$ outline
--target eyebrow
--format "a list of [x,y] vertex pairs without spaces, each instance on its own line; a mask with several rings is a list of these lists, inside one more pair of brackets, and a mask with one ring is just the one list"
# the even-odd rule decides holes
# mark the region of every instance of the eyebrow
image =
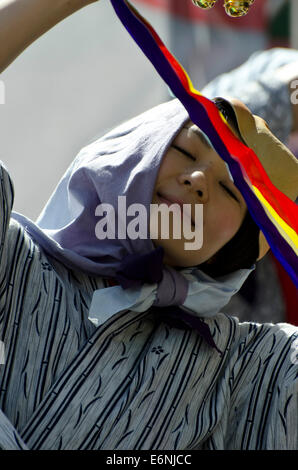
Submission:
[[200,139],[201,143],[207,147],[209,149],[213,149],[212,145],[210,144],[209,140],[203,132],[197,127],[184,127],[184,129],[190,130]]

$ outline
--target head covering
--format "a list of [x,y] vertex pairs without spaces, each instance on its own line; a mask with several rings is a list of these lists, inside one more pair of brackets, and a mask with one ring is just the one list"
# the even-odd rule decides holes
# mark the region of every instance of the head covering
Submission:
[[298,160],[293,154],[271,131],[265,120],[258,116],[252,114],[251,112],[243,102],[233,97],[227,97],[234,110],[237,121],[239,132],[246,145],[253,150],[258,157],[272,183],[284,194],[294,201],[298,196]]
[[[252,114],[245,104],[239,100],[234,98],[229,98],[229,102],[232,106],[236,117],[238,130],[245,144],[254,151],[267,174],[271,183],[279,190],[282,197],[287,196],[290,201],[295,201],[298,196],[298,160],[293,154],[271,131],[265,120],[258,116]],[[293,215],[295,222],[292,226],[292,228],[286,213],[282,211],[281,200],[280,198],[280,207],[275,206],[283,215],[283,221],[280,227],[280,231],[284,233],[291,243],[295,251],[297,264],[297,218]],[[265,254],[269,247],[262,232],[260,232],[259,240],[260,254],[261,256]],[[268,206],[268,213],[271,213],[271,217],[276,217],[274,211]],[[293,205],[293,209],[297,212],[297,207]]]
[[[95,234],[95,226],[99,219],[95,214],[96,208],[103,203],[111,204],[115,209],[117,219],[118,201],[118,196],[126,196],[126,207],[134,203],[141,203],[148,209],[151,203],[155,182],[162,159],[171,142],[189,118],[183,106],[176,99],[160,105],[125,123],[90,145],[82,149],[59,183],[55,191],[35,224],[21,214],[13,213],[13,217],[23,224],[34,239],[52,256],[60,260],[70,268],[81,270],[89,274],[117,278],[125,289],[119,285],[94,292],[89,315],[97,325],[120,310],[129,309],[144,311],[154,304],[158,306],[181,305],[202,317],[214,316],[229,301],[232,295],[238,291],[252,269],[244,269],[215,280],[205,274],[195,267],[177,271],[172,268],[162,265],[162,255],[159,248],[156,251],[151,238],[131,240],[128,238],[99,240]],[[147,271],[148,277],[139,282],[136,263],[140,259],[139,271]],[[162,266],[155,279],[150,279],[150,275],[156,265]],[[128,266],[132,259],[132,269]]]
[[[80,269],[89,274],[114,277],[124,257],[130,254],[146,254],[155,249],[151,238],[131,240],[129,238],[100,240],[96,237],[95,228],[100,218],[94,214],[99,204],[110,204],[114,207],[117,219],[125,221],[122,210],[118,213],[118,196],[126,196],[126,207],[134,203],[142,204],[148,209],[151,202],[155,182],[162,159],[171,142],[188,118],[187,113],[177,99],[158,106],[124,123],[90,145],[81,150],[62,178],[35,224],[38,226],[27,227],[44,249],[63,262],[71,268]],[[127,216],[126,224],[134,218]]]

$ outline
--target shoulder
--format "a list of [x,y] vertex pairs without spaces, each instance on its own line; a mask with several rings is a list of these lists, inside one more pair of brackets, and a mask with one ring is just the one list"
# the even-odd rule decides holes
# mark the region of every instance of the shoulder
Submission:
[[275,347],[279,345],[290,343],[295,340],[298,335],[298,327],[287,323],[275,323],[277,324],[269,323],[242,322],[238,324],[239,334],[239,338],[243,341],[250,343],[255,342],[257,339],[263,342],[270,340],[275,343]]
[[235,336],[235,340],[231,349],[232,365],[237,374],[241,371],[241,375],[245,371],[248,380],[254,380],[256,376],[264,374],[267,378],[266,381],[273,381],[284,387],[287,381],[291,383],[297,381],[298,351],[298,328],[293,325],[285,323],[272,324],[268,323],[261,324],[257,323],[238,323],[237,332]]

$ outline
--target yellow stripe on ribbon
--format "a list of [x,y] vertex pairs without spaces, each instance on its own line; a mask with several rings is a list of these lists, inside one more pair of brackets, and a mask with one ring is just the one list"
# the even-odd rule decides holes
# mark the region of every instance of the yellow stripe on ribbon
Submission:
[[295,230],[286,223],[278,214],[268,202],[264,197],[257,187],[251,185],[254,192],[262,204],[268,216],[279,232],[287,241],[294,251],[297,256],[298,254],[298,236]]

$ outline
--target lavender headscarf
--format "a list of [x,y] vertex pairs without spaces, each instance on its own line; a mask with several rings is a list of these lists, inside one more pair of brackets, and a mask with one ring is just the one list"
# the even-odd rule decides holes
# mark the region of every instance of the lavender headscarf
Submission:
[[[160,105],[121,125],[90,145],[82,149],[61,180],[49,201],[35,224],[21,214],[13,213],[13,217],[19,221],[46,252],[63,262],[68,267],[81,270],[89,274],[115,278],[124,261],[134,254],[141,257],[151,252],[150,256],[160,256],[150,239],[112,239],[99,240],[95,234],[95,226],[99,219],[95,214],[96,207],[102,203],[109,203],[117,210],[118,195],[126,196],[127,206],[137,202],[143,204],[148,210],[152,201],[153,189],[162,159],[172,141],[189,118],[184,108],[177,99]],[[215,315],[241,287],[251,270],[243,269],[215,281],[196,268],[189,268],[179,272],[163,265],[160,282],[143,281],[130,284],[127,289],[117,286],[95,292],[90,311],[90,316],[97,325],[120,310],[129,308],[136,311],[144,311],[153,304],[159,306],[180,305],[203,317]]]

